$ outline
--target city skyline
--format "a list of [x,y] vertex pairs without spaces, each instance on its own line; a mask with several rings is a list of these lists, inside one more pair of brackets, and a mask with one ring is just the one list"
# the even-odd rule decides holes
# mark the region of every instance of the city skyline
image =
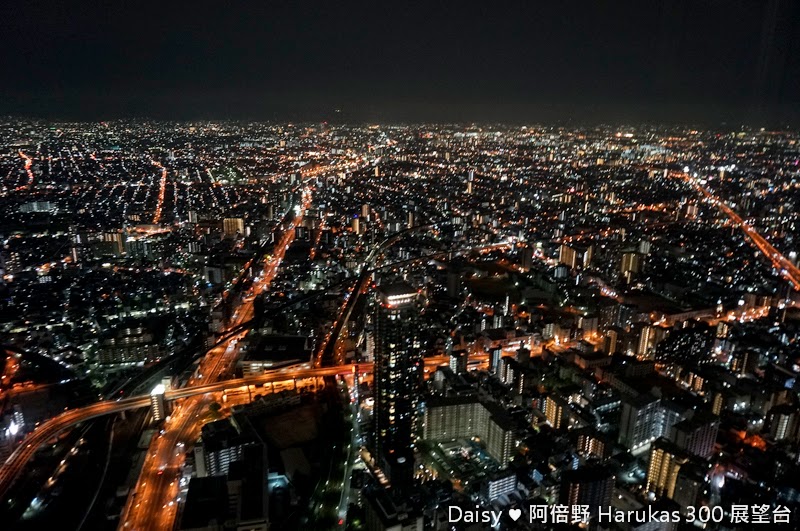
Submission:
[[2,193],[0,316],[4,361],[0,384],[0,495],[8,501],[0,517],[22,530],[60,523],[109,529],[211,529],[220,518],[261,529],[443,529],[486,517],[504,529],[540,529],[572,517],[606,529],[637,515],[664,515],[665,531],[702,514],[719,529],[740,529],[748,518],[779,524],[797,518],[795,478],[800,437],[797,214],[798,132],[739,127],[733,130],[660,126],[596,127],[306,124],[221,121],[172,122],[133,120],[93,122],[0,121]]
[[0,393],[0,529],[102,531],[657,531],[795,529],[800,525],[800,28],[800,2],[792,0],[658,0],[646,1],[354,3],[290,2],[31,2],[9,4],[0,18]]

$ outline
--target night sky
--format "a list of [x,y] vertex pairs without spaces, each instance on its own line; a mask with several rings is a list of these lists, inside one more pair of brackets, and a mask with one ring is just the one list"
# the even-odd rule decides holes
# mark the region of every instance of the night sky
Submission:
[[795,0],[626,0],[493,2],[290,2],[264,1],[168,2],[179,6],[119,0],[42,2],[22,0],[4,3],[0,15],[0,114],[95,120],[122,117],[374,121],[626,121],[749,122],[759,126],[798,122],[800,117],[800,3]]

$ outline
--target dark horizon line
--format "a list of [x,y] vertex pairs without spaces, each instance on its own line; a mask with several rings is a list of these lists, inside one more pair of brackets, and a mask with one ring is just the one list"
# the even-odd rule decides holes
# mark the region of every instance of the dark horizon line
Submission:
[[755,123],[749,120],[691,120],[675,119],[670,121],[657,119],[581,120],[570,118],[550,120],[520,120],[512,121],[497,119],[456,120],[438,119],[362,119],[340,120],[322,117],[287,118],[202,116],[188,117],[159,117],[143,114],[100,118],[29,115],[6,113],[0,115],[0,121],[35,121],[70,124],[85,124],[109,122],[138,122],[187,124],[196,122],[217,123],[233,123],[240,124],[253,123],[269,125],[319,125],[324,124],[357,127],[380,126],[412,127],[419,126],[449,126],[463,128],[478,127],[529,128],[548,127],[600,128],[606,127],[615,128],[695,128],[720,131],[741,130],[787,131],[800,130],[800,121],[794,120],[776,123],[772,119],[767,125],[763,122]]
[[317,102],[280,101],[232,104],[228,101],[191,102],[153,98],[148,101],[134,99],[123,102],[99,102],[93,106],[89,103],[41,101],[16,102],[9,105],[0,105],[0,115],[6,119],[41,120],[56,122],[90,122],[136,120],[163,122],[215,121],[281,123],[330,123],[354,125],[410,125],[427,124],[533,126],[617,126],[638,125],[706,127],[744,127],[782,129],[800,126],[800,103],[757,104],[752,102],[732,103],[699,102],[695,103],[610,102],[596,103],[570,102],[536,103],[459,101],[445,103],[398,100],[394,104],[386,102],[321,101]]

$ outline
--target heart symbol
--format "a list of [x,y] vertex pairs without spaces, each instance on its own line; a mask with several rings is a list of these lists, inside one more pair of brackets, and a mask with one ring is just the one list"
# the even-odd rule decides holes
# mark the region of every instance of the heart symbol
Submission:
[[514,509],[510,509],[509,508],[508,513],[512,520],[517,521],[520,517],[522,513],[521,509],[517,508]]

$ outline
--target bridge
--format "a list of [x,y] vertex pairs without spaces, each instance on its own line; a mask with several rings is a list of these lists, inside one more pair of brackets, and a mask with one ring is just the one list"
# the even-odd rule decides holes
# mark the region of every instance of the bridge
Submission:
[[[103,416],[146,407],[151,404],[151,398],[148,394],[113,400],[104,400],[79,408],[69,409],[39,425],[19,445],[0,468],[0,500],[6,495],[40,446],[56,437],[65,430],[82,422]],[[296,379],[353,374],[357,370],[361,372],[372,372],[372,364],[350,364],[331,367],[317,368],[294,367],[272,370],[265,374],[176,389],[164,392],[165,400],[175,400],[208,393],[221,392],[227,389]]]
[[[69,409],[39,425],[23,440],[0,468],[0,499],[5,497],[39,447],[56,437],[62,432],[80,423],[103,416],[151,406],[151,394],[146,394],[113,400],[102,400],[80,408]],[[244,386],[264,384],[304,378],[342,376],[357,373],[372,373],[373,363],[359,363],[317,368],[307,368],[303,366],[295,366],[271,370],[264,374],[181,388],[165,391],[164,396],[165,400],[177,400],[208,393],[222,392]],[[424,358],[425,367],[429,369],[445,364],[450,360],[447,355]],[[469,358],[484,365],[488,360],[488,355],[479,354]]]

